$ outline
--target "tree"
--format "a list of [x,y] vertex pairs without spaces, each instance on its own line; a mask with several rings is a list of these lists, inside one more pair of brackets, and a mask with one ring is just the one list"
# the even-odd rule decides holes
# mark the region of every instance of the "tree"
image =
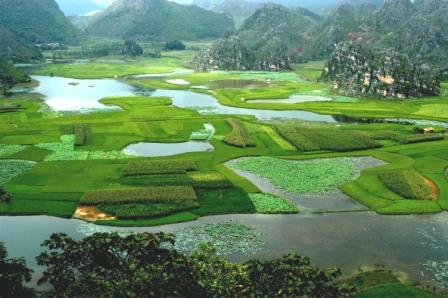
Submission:
[[9,203],[11,200],[11,195],[7,192],[6,192],[4,188],[0,186],[0,203]]
[[96,234],[79,241],[74,240],[64,234],[53,234],[50,239],[43,243],[48,250],[37,257],[38,264],[47,267],[38,284],[49,283],[53,286],[56,297],[205,297],[205,291],[198,283],[198,275],[190,259],[170,248],[174,243],[174,239],[171,235],[142,233],[121,237],[116,233],[110,234]]
[[136,41],[130,40],[126,40],[123,45],[122,49],[122,53],[123,55],[132,56],[139,56],[143,55],[143,49]]
[[30,297],[35,297],[34,292],[30,289],[23,286],[23,282],[29,282],[31,279],[32,270],[27,267],[24,259],[8,259],[8,255],[4,244],[0,241],[0,297],[3,298],[21,297],[25,298]]
[[186,49],[186,47],[181,41],[177,40],[172,40],[174,41],[170,41],[166,42],[165,47],[164,45],[164,50],[169,51],[174,51],[179,50],[177,51],[182,51]]
[[356,292],[355,288],[349,285],[339,284],[338,280],[342,273],[336,268],[321,269],[312,265],[310,259],[293,254],[289,254],[279,259],[264,262],[257,260],[252,260],[246,263],[249,280],[248,286],[244,291],[254,297],[317,297],[322,298],[349,297],[353,297]]
[[2,94],[6,95],[11,88],[18,83],[22,83],[29,82],[30,78],[26,75],[24,71],[15,68],[13,64],[9,62],[4,60],[0,60],[0,89]]

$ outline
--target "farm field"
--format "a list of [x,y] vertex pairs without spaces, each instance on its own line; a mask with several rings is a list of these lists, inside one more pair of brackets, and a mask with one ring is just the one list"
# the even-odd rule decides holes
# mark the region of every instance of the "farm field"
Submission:
[[[133,187],[156,187],[166,185],[173,187],[192,187],[198,196],[198,208],[179,209],[164,206],[174,212],[160,222],[166,223],[188,220],[207,214],[257,212],[248,194],[261,192],[256,186],[223,165],[227,161],[247,156],[277,157],[285,170],[268,172],[264,163],[254,165],[259,171],[270,173],[269,180],[287,181],[279,173],[289,174],[288,159],[317,159],[347,156],[372,156],[387,163],[383,166],[367,169],[353,182],[350,178],[350,164],[333,164],[334,175],[324,169],[313,183],[304,175],[302,183],[288,183],[289,191],[304,191],[308,183],[318,188],[309,191],[326,191],[318,186],[331,177],[339,177],[339,187],[351,197],[374,211],[384,214],[436,213],[448,208],[448,185],[443,172],[448,165],[447,147],[443,125],[430,120],[447,120],[439,106],[448,100],[447,96],[406,102],[369,99],[342,98],[330,92],[325,83],[316,83],[322,62],[294,66],[294,72],[280,73],[254,72],[225,72],[174,74],[168,78],[158,77],[124,79],[130,75],[173,71],[184,67],[189,55],[169,56],[131,61],[104,60],[69,64],[50,64],[39,70],[38,74],[80,78],[117,78],[140,89],[191,90],[212,95],[223,105],[243,108],[283,110],[302,109],[327,114],[360,117],[426,119],[436,132],[428,136],[420,133],[426,122],[416,124],[388,123],[383,121],[327,123],[281,120],[261,121],[251,116],[237,115],[232,117],[199,112],[192,108],[173,107],[169,97],[153,97],[148,93],[133,97],[108,97],[101,100],[102,104],[120,108],[107,111],[95,111],[88,113],[55,113],[42,105],[40,94],[18,93],[2,100],[2,105],[20,105],[22,110],[2,113],[0,157],[5,161],[12,160],[35,163],[17,175],[5,165],[2,179],[4,187],[15,198],[7,204],[0,204],[0,212],[8,215],[31,214],[43,214],[71,217],[87,193],[98,191],[125,191]],[[127,145],[140,142],[175,143],[188,141],[195,132],[201,132],[206,122],[216,130],[209,141],[215,149],[210,152],[187,153],[165,158],[140,158],[120,152]],[[412,172],[431,185],[432,189],[423,190],[422,198],[406,196],[406,192],[398,191],[383,179],[391,175]],[[294,94],[313,94],[329,97],[332,101],[289,104],[252,104],[249,99],[284,98]],[[140,216],[132,222],[119,219],[102,224],[115,224],[147,225],[158,224],[159,220],[152,215],[147,218]],[[135,209],[145,214],[142,202],[127,202]],[[201,195],[203,189],[212,189],[220,195]],[[188,83],[181,85],[170,83],[171,79],[183,80]],[[236,192],[242,195],[233,202],[241,202],[241,207],[231,202]],[[102,208],[118,215],[116,208],[102,206]],[[217,203],[229,197],[229,204]],[[346,177],[340,176],[341,172],[348,171]]]
[[[445,138],[448,116],[443,108],[448,102],[447,96],[405,102],[343,97],[332,92],[325,83],[317,82],[322,62],[297,65],[289,72],[223,72],[197,73],[185,72],[191,54],[174,52],[159,58],[94,60],[80,63],[50,64],[36,71],[38,75],[85,79],[111,78],[132,88],[134,95],[118,96],[108,95],[98,100],[105,109],[80,111],[55,111],[48,105],[45,95],[26,90],[1,99],[1,105],[6,108],[0,114],[0,185],[11,197],[0,202],[0,215],[47,215],[69,219],[75,218],[91,222],[104,229],[121,228],[139,229],[192,222],[215,216],[229,218],[231,223],[217,223],[188,227],[179,232],[179,249],[187,251],[199,241],[212,240],[226,253],[234,252],[236,244],[225,246],[228,240],[219,238],[227,233],[255,252],[262,250],[263,244],[255,230],[245,225],[232,223],[232,216],[259,216],[263,219],[289,217],[306,218],[312,214],[325,214],[328,210],[323,206],[303,209],[294,199],[261,189],[235,170],[242,170],[258,175],[285,193],[310,195],[310,200],[322,194],[331,199],[332,190],[339,189],[357,208],[330,210],[343,217],[347,211],[368,215],[367,209],[382,216],[433,214],[448,210],[448,181],[445,175],[448,164],[448,142]],[[133,144],[184,144],[190,142],[210,144],[212,150],[177,154],[146,157],[135,155],[124,149]],[[418,297],[437,297],[428,292],[404,285],[394,278],[364,288],[357,297],[375,297],[392,293]],[[327,116],[330,121],[307,121],[296,114],[290,119],[272,117],[264,119],[252,111],[265,110],[276,112],[304,110]],[[291,98],[295,95],[326,97],[328,101],[274,104],[273,100]],[[369,156],[379,164],[357,172],[353,159]],[[207,111],[206,104],[199,108],[187,101],[195,97],[216,100]],[[222,115],[213,111],[213,104],[237,108],[238,113]],[[160,76],[135,77],[140,74],[168,73]],[[423,134],[423,128],[432,127],[432,134]],[[258,102],[269,99],[269,103]]]

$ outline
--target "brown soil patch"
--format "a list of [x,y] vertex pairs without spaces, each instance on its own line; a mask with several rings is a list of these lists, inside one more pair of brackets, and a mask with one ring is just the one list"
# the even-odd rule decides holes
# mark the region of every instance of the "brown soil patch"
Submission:
[[424,180],[425,182],[432,190],[433,195],[435,200],[437,200],[439,198],[440,192],[439,188],[437,186],[433,181],[426,177],[424,177]]
[[94,206],[78,206],[73,217],[81,219],[92,222],[100,220],[105,221],[115,220],[116,218],[100,211]]

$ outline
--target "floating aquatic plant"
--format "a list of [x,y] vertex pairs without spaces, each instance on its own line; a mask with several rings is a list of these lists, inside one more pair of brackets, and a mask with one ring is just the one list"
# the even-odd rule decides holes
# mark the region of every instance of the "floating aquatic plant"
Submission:
[[216,247],[218,255],[229,255],[237,253],[247,255],[254,254],[263,248],[263,242],[261,238],[261,233],[246,225],[235,223],[215,223],[213,224],[209,224],[185,228],[174,233],[176,238],[175,248],[179,251],[187,254],[193,252],[202,244],[207,243],[211,243]]

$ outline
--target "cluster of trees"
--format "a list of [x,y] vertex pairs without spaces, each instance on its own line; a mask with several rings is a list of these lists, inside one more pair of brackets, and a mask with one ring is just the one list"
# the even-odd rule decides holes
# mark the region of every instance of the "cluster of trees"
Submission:
[[164,45],[164,50],[169,51],[182,51],[186,49],[185,43],[184,45],[180,40],[172,40],[174,41],[170,41],[166,42],[165,47]]
[[30,280],[31,272],[25,265],[23,260],[8,260],[4,247],[0,245],[0,287],[7,297],[16,297],[24,292],[28,295],[19,297],[45,296],[58,297],[323,297],[353,297],[356,291],[355,287],[339,282],[340,272],[337,268],[321,269],[312,265],[309,259],[296,255],[287,255],[279,259],[268,261],[253,260],[242,264],[232,263],[218,256],[212,245],[205,245],[191,255],[186,256],[173,249],[174,239],[172,235],[143,233],[124,236],[104,233],[96,234],[79,241],[75,240],[64,234],[54,234],[43,245],[47,250],[36,258],[39,265],[44,266],[45,270],[38,284],[49,284],[52,288],[51,292],[30,294],[30,290],[21,286],[23,282]]
[[10,89],[16,84],[21,83],[30,82],[31,79],[26,75],[24,71],[16,68],[11,62],[4,60],[0,60],[0,93],[4,95],[7,94]]
[[123,45],[122,48],[122,54],[128,56],[142,56],[144,51],[143,52],[143,48],[135,41],[131,40],[126,40]]

